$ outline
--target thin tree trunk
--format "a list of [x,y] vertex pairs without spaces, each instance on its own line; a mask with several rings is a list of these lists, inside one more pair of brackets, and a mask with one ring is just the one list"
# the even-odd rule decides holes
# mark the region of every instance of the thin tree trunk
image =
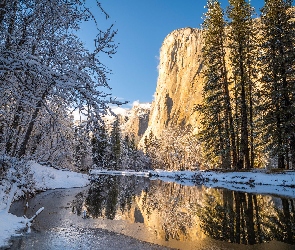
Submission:
[[250,132],[250,164],[253,169],[254,165],[255,157],[254,148],[254,129],[253,112],[253,108],[252,91],[252,83],[250,83],[249,90],[249,114]]
[[218,126],[217,124],[218,129],[219,143],[219,148],[218,148],[221,159],[221,162],[222,168],[226,168],[226,162],[224,152],[224,142],[222,132],[222,128],[220,122],[221,124],[220,114],[217,114],[217,120]]
[[25,155],[26,151],[27,145],[31,136],[36,119],[42,107],[42,102],[45,98],[47,96],[48,90],[45,90],[41,98],[37,103],[36,107],[31,118],[31,120],[28,125],[28,127],[23,140],[20,146],[18,153],[18,157],[21,157]]
[[20,148],[18,152],[18,157],[21,157],[25,155],[26,151],[27,145],[31,136],[36,119],[42,106],[42,101],[40,100],[37,104],[37,105],[31,118],[31,120],[28,125],[28,127],[23,140],[20,146]]
[[295,135],[293,134],[292,133],[290,140],[290,146],[291,160],[290,158],[291,164],[291,168],[294,169],[295,169]]
[[[241,149],[240,160],[244,163],[242,164],[246,169],[250,169],[249,148],[248,128],[248,124],[247,105],[246,100],[245,79],[245,74],[244,70],[243,59],[241,55],[240,57],[240,62],[241,82],[241,111],[242,115],[241,120]],[[240,46],[239,52],[240,50],[240,56],[242,53],[242,49]]]
[[[235,132],[233,122],[232,108],[231,107],[229,90],[228,83],[227,75],[226,64],[224,56],[222,60],[224,72],[222,72],[224,78],[223,89],[224,87],[225,103],[225,108],[227,120],[228,123],[229,121],[229,131],[230,137],[229,135],[230,143],[232,145],[230,145],[232,157],[232,164],[233,168],[236,168],[237,164],[237,156],[236,147]],[[224,54],[225,54],[224,49],[223,47],[222,49]]]
[[19,104],[17,108],[16,112],[14,116],[13,121],[10,127],[9,132],[8,138],[5,146],[5,150],[7,154],[9,154],[11,153],[11,149],[13,145],[12,140],[14,140],[17,138],[14,138],[15,136],[16,129],[19,127],[20,115],[23,110],[23,106]]

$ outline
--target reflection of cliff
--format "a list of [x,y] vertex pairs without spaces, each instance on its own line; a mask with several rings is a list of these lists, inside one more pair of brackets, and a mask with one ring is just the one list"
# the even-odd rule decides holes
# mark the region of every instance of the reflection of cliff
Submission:
[[158,238],[166,240],[190,241],[199,240],[205,237],[201,230],[198,216],[197,215],[197,209],[201,200],[203,190],[201,188],[184,186],[173,183],[166,183],[159,181],[155,181],[148,191],[141,194],[141,196],[136,199],[138,205],[141,210],[147,226],[153,230]]

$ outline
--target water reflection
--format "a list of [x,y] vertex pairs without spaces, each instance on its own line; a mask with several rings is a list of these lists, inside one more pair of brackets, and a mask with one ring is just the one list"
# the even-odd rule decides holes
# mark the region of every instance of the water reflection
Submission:
[[130,176],[113,176],[101,175],[99,179],[91,185],[86,198],[76,197],[74,208],[79,215],[83,209],[87,210],[88,216],[96,218],[101,217],[113,220],[121,219],[136,223],[143,223],[158,239],[183,241],[187,242],[201,240],[207,237],[218,240],[247,245],[252,245],[275,240],[295,245],[295,235],[294,200],[285,198],[239,192],[221,189],[214,189],[201,186],[192,187],[159,181],[151,181],[147,178]]
[[253,194],[224,190],[217,190],[214,192],[207,193],[204,198],[204,202],[199,214],[201,221],[201,226],[205,233],[215,239],[244,244],[251,244],[260,243],[273,240],[276,240],[290,244],[294,244],[295,237],[294,200],[285,198],[277,198]]

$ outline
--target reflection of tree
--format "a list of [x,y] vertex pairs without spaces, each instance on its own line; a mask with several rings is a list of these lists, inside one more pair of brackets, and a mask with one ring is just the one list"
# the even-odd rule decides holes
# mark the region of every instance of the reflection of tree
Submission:
[[95,217],[102,217],[113,219],[118,215],[144,224],[151,228],[160,239],[170,240],[189,241],[199,239],[206,235],[217,240],[250,245],[274,240],[295,244],[295,215],[294,200],[239,192],[220,189],[213,189],[202,187],[191,187],[178,184],[159,181],[150,181],[145,178],[121,176],[105,176],[101,175],[99,180],[93,183],[84,202],[84,194],[77,195],[75,208],[80,211],[82,206],[88,210],[88,215]]
[[[293,200],[282,199],[282,208],[278,208],[272,203],[267,203],[267,198],[263,196],[226,190],[212,190],[205,195],[202,208],[199,210],[199,214],[201,221],[201,227],[207,235],[215,239],[220,240],[251,245],[265,241],[274,240],[282,241],[287,243],[294,244],[294,228],[295,224]],[[271,205],[270,207],[265,205]]]
[[[142,178],[131,176],[117,176],[101,175],[96,181],[92,183],[91,187],[89,188],[88,195],[85,201],[85,206],[86,204],[88,214],[94,217],[105,217],[109,219],[115,219],[116,215],[120,210],[122,214],[126,211],[130,211],[132,203],[134,199],[135,194],[139,192],[137,189],[141,190],[142,189],[137,187],[142,185],[139,180],[144,180]],[[144,185],[145,182],[146,181],[142,181]]]
[[205,201],[200,211],[201,224],[203,229],[206,234],[215,239],[238,243],[249,244],[254,244],[261,241],[261,228],[259,216],[259,208],[257,204],[257,199],[256,195],[226,190],[215,190],[215,193],[211,192],[205,196]]
[[290,199],[282,198],[281,199],[281,206],[278,206],[274,207],[274,213],[270,214],[266,217],[268,223],[267,224],[267,229],[271,232],[270,237],[271,239],[275,239],[286,243],[293,244],[295,243],[295,220],[294,201]]
[[106,207],[105,212],[106,218],[114,220],[113,219],[115,218],[117,207],[117,202],[119,193],[117,183],[116,181],[113,181],[110,186],[110,188],[108,194],[106,198]]

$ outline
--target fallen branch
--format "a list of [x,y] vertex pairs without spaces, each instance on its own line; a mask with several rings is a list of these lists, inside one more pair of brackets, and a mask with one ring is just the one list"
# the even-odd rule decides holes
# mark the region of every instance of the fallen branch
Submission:
[[31,226],[32,222],[44,209],[44,207],[41,207],[35,214],[35,215],[30,218],[31,219],[27,218],[24,214],[25,221],[22,222],[25,223],[28,229],[27,232],[30,233],[31,231]]

